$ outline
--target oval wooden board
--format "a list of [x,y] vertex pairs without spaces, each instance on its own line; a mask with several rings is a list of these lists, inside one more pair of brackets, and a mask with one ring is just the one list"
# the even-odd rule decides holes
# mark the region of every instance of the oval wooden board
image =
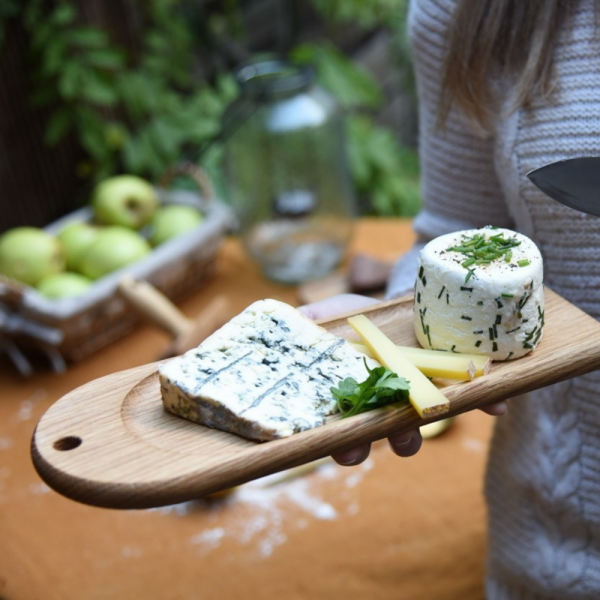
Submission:
[[[325,426],[271,442],[258,443],[187,421],[163,411],[155,362],[98,379],[76,389],[57,401],[40,420],[32,439],[32,457],[38,472],[48,485],[69,498],[92,505],[113,508],[148,508],[190,500],[273,473],[304,464],[358,444],[383,438],[391,432],[411,429],[425,423],[410,406],[388,407],[346,419],[332,417]],[[600,368],[600,324],[547,288],[544,338],[534,352],[518,360],[494,363],[489,374],[469,382],[438,381],[451,404],[450,416],[510,397]],[[412,298],[407,297],[361,310],[398,344],[417,346],[413,331]],[[345,320],[350,313],[320,324],[346,339],[358,339]]]

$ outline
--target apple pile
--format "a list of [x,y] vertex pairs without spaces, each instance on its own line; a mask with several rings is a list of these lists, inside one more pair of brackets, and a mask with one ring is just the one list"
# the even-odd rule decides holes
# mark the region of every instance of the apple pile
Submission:
[[107,179],[97,185],[90,199],[94,220],[71,222],[55,235],[40,228],[23,226],[11,229],[0,236],[0,274],[36,288],[44,296],[53,299],[75,296],[85,291],[94,281],[147,255],[155,247],[199,225],[203,219],[203,213],[194,207],[180,204],[160,205],[153,186],[145,180],[133,175],[119,175]]

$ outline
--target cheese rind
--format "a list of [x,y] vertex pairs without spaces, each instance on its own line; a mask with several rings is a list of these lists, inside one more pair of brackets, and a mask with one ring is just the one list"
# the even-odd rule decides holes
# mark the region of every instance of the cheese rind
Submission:
[[378,360],[390,370],[409,381],[409,399],[412,405],[421,417],[426,418],[431,417],[448,412],[450,404],[448,400],[438,388],[402,354],[402,350],[391,341],[381,330],[364,315],[361,314],[348,318],[348,322],[359,335]]
[[[484,354],[495,360],[508,360],[518,358],[532,351],[542,338],[544,322],[543,262],[539,250],[529,238],[511,230],[494,228],[456,232],[435,238],[421,250],[418,275],[415,285],[414,307],[414,324],[417,340],[423,348],[473,354]],[[503,235],[505,239],[515,239],[521,243],[510,250],[512,255],[508,262],[503,256],[487,264],[472,265],[473,273],[466,279],[469,272],[463,265],[466,255],[449,249],[459,245],[476,234],[490,236]]]
[[[364,362],[365,357],[345,340],[330,333],[287,304],[269,299],[254,303],[208,338],[197,348],[158,367],[163,403],[166,410],[190,420],[251,439],[265,441],[284,437],[324,424],[327,416],[335,412],[338,406],[330,388],[348,376],[363,381],[368,375]],[[379,365],[375,360],[366,359],[370,369]]]
[[[426,376],[464,381],[468,381],[488,373],[491,367],[491,361],[489,357],[484,355],[462,354],[403,346],[397,346],[401,353]],[[374,355],[367,345],[351,342],[354,348],[374,359]]]

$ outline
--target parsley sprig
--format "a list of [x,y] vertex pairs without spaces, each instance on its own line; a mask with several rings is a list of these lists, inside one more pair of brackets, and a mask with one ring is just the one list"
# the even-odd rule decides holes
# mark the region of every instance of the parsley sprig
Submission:
[[504,238],[504,232],[488,237],[484,234],[477,233],[472,236],[462,236],[461,244],[448,248],[447,251],[458,252],[463,254],[465,258],[461,264],[467,270],[467,274],[465,278],[465,284],[474,275],[474,266],[488,264],[495,260],[502,258],[508,263],[512,260],[512,248],[519,246],[521,242],[514,237],[508,239]]
[[409,389],[409,382],[383,366],[370,369],[365,360],[365,365],[369,374],[365,381],[358,383],[354,378],[348,377],[341,381],[338,387],[332,387],[331,391],[337,401],[338,407],[343,417],[348,417],[380,407],[403,401],[408,403]]

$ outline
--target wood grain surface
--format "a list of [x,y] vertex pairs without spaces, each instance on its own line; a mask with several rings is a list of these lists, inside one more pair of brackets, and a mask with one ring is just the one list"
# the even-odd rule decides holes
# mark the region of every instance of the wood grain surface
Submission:
[[[318,459],[360,443],[378,440],[395,431],[407,430],[425,423],[410,406],[392,406],[344,419],[331,416],[326,425],[276,441],[259,443],[189,422],[163,411],[155,362],[89,382],[61,398],[42,418],[33,437],[32,456],[39,474],[51,487],[70,498],[94,505],[116,508],[148,508],[190,500]],[[600,324],[551,291],[546,289],[546,325],[543,340],[535,351],[518,360],[494,363],[489,374],[470,382],[437,381],[452,405],[448,417],[597,369],[600,365]],[[417,346],[413,331],[412,298],[379,303],[362,311],[398,344]],[[343,316],[321,324],[336,334],[349,339],[357,339]]]

